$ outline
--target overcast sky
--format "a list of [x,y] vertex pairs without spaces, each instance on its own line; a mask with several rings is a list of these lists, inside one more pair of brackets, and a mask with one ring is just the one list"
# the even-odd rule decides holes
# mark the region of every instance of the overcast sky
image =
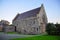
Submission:
[[43,2],[44,6],[48,19],[48,22],[53,22],[54,23],[59,22],[60,24],[60,0],[0,0],[0,21],[1,19],[4,20],[8,20],[9,22],[13,22],[12,21],[17,14],[17,13],[21,13],[35,8],[40,7]]

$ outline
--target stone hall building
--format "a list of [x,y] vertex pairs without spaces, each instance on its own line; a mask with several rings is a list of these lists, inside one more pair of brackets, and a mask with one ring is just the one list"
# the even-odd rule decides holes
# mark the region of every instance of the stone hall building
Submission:
[[42,3],[41,7],[36,8],[26,12],[19,14],[18,13],[14,19],[13,19],[12,23],[15,27],[16,25],[16,32],[18,32],[22,34],[38,34],[45,33],[46,26],[47,22],[47,18],[43,4]]

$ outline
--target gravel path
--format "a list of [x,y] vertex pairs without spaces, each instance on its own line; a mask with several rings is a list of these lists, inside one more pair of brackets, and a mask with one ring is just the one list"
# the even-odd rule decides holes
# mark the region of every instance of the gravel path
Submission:
[[14,34],[10,34],[0,33],[0,40],[8,40],[14,38],[18,38],[29,37],[25,35]]

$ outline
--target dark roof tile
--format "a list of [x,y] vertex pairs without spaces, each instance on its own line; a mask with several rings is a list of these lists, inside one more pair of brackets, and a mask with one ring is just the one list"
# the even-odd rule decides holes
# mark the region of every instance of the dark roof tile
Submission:
[[38,7],[38,8],[25,12],[17,15],[14,19],[15,20],[17,18],[24,19],[25,18],[37,16],[35,15],[38,14],[40,10],[40,7]]

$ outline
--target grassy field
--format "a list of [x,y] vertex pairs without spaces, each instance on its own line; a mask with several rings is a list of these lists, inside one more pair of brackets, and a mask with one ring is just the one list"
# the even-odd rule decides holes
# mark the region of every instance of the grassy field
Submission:
[[10,39],[13,40],[60,40],[60,36],[53,36],[45,35],[43,36],[38,36],[32,37],[20,38]]
[[16,34],[16,32],[5,32],[8,34]]

